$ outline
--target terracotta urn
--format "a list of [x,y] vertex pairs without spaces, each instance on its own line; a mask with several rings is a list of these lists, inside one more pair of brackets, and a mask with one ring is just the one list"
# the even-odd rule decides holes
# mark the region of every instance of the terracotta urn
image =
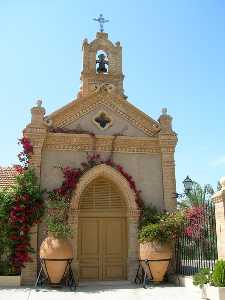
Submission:
[[[170,258],[171,260],[173,248],[171,244],[169,243],[162,244],[157,242],[146,242],[140,244],[140,259],[143,260],[148,259],[157,260],[164,259],[168,259],[168,261],[159,261],[151,262],[149,263],[154,282],[159,282],[163,281],[164,276],[167,270],[169,263]],[[147,274],[150,279],[150,273],[148,267],[147,270]],[[146,269],[146,267],[145,263],[142,263],[143,268]]]
[[[73,258],[73,250],[71,245],[69,241],[65,239],[59,239],[52,236],[48,236],[42,243],[40,249],[40,258],[45,259],[69,259]],[[51,283],[56,284],[60,282],[64,274],[65,269],[67,264],[67,261],[45,261],[46,267],[45,273],[48,273]]]

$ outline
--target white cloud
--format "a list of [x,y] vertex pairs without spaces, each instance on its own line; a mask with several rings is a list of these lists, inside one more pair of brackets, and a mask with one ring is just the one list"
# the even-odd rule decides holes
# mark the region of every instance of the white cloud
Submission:
[[213,167],[218,167],[222,165],[225,165],[225,155],[221,156],[214,160],[210,162],[210,165]]

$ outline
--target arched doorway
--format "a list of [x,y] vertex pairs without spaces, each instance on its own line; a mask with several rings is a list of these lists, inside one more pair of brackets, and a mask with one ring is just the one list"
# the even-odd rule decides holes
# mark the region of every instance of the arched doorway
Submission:
[[74,251],[74,261],[73,266],[81,280],[112,280],[133,279],[138,255],[137,229],[139,210],[135,201],[135,195],[124,176],[108,165],[102,164],[92,168],[81,177],[74,194],[71,205],[70,221],[74,228],[75,233],[73,241]]
[[78,250],[79,272],[79,276],[81,280],[121,280],[127,278],[127,241],[126,218],[126,209],[125,202],[121,193],[115,184],[111,181],[103,176],[99,176],[87,185],[82,194],[79,203],[78,236]]

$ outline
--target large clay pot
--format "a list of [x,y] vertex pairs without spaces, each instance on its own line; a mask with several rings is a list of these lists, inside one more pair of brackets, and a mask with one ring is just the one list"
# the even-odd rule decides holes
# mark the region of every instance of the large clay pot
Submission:
[[[71,259],[73,256],[73,250],[71,245],[69,241],[65,239],[58,239],[51,236],[48,236],[42,243],[40,249],[40,258],[47,259]],[[47,270],[51,283],[56,284],[60,282],[63,276],[67,262],[65,261],[45,261]]]
[[[172,249],[173,249],[171,244],[162,244],[155,242],[146,242],[140,244],[140,258],[141,260],[150,259],[154,260],[163,259],[168,259],[168,261],[160,261],[150,262],[150,267],[154,282],[159,282],[163,281],[164,276],[167,270],[169,263],[169,259],[171,259],[172,255]],[[147,274],[150,279],[150,273],[148,267],[147,270]],[[146,269],[146,265],[142,262],[142,266]]]

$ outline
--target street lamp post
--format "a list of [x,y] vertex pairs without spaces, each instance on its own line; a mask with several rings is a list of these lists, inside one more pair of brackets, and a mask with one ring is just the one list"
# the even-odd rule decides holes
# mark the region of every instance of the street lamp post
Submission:
[[192,189],[193,183],[192,179],[188,176],[183,180],[182,184],[183,182],[184,188],[184,193],[176,193],[175,196],[177,198],[182,198],[186,196],[190,193]]

